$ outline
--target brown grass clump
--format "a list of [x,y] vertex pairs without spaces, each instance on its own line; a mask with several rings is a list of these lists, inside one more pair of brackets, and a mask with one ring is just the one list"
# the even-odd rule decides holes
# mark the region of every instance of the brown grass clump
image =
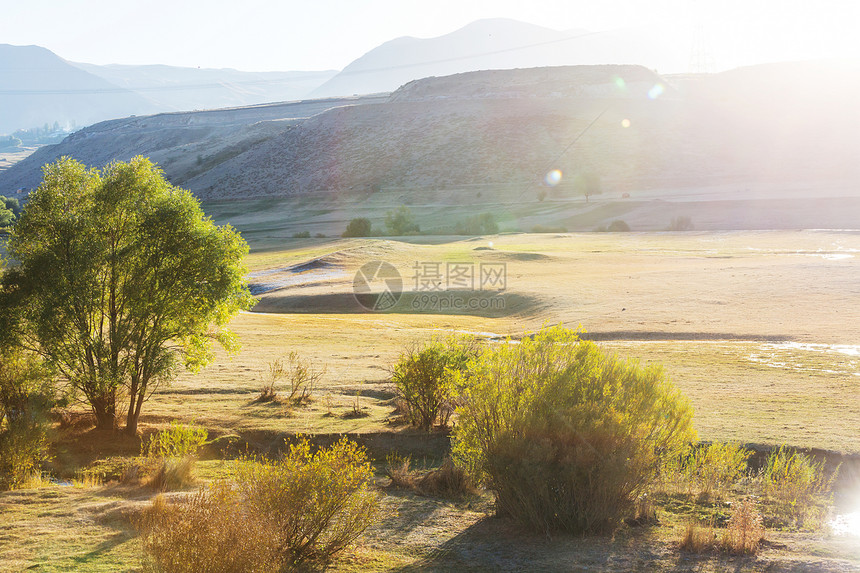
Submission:
[[457,499],[476,494],[477,490],[473,480],[463,468],[454,464],[450,458],[446,458],[441,467],[426,474],[417,484],[417,490],[426,495]]
[[385,471],[385,475],[390,478],[392,487],[411,490],[421,495],[432,497],[440,497],[450,499],[460,499],[477,494],[478,490],[472,478],[464,468],[453,463],[452,458],[446,458],[440,468],[426,472],[411,469],[411,457],[389,456]]
[[716,534],[712,525],[703,525],[695,521],[689,521],[684,530],[680,542],[680,549],[694,553],[703,553],[713,551],[716,546]]
[[753,554],[757,552],[765,531],[761,514],[757,510],[755,504],[752,500],[746,500],[736,505],[723,535],[721,544],[723,549],[734,554]]
[[151,507],[142,515],[137,524],[141,532],[141,540],[145,551],[144,566],[146,570],[164,573],[247,573],[278,571],[283,567],[274,539],[265,528],[263,522],[244,507],[236,490],[229,483],[221,481],[195,493],[184,503],[168,503],[162,494],[157,495]]

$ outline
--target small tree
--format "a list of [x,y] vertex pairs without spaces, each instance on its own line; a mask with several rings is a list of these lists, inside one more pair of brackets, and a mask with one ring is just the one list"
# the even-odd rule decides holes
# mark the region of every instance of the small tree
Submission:
[[245,284],[243,258],[249,248],[230,226],[219,227],[205,217],[196,199],[189,192],[171,186],[158,167],[144,157],[136,157],[127,163],[115,162],[98,172],[66,157],[44,168],[44,181],[32,194],[9,240],[9,253],[19,264],[6,270],[0,288],[0,329],[18,343],[43,355],[90,404],[100,429],[116,427],[120,396],[128,396],[126,431],[135,433],[143,402],[159,382],[171,379],[181,358],[188,369],[197,370],[211,359],[211,340],[216,339],[230,351],[238,348],[234,336],[223,327],[238,310],[250,308],[253,300]]
[[30,477],[38,472],[39,464],[48,458],[48,445],[47,440],[48,416],[54,397],[48,372],[37,356],[14,349],[6,349],[0,353],[0,490],[18,487]]
[[511,516],[530,528],[545,531],[593,532],[610,529],[631,509],[638,496],[653,482],[662,463],[694,438],[691,406],[665,378],[658,366],[645,368],[602,353],[594,343],[580,340],[575,332],[557,327],[538,332],[533,338],[524,337],[520,344],[505,344],[485,350],[469,370],[454,436],[454,451],[459,461],[481,478],[495,494],[498,513]]
[[435,423],[445,427],[453,411],[453,397],[456,393],[454,385],[455,374],[466,369],[470,361],[478,355],[478,347],[473,339],[451,337],[447,341],[435,340],[423,346],[416,345],[401,354],[399,362],[394,366],[392,379],[396,386],[398,396],[407,404],[407,415],[412,425],[424,430],[430,430]]
[[365,218],[354,218],[348,223],[347,227],[342,236],[346,238],[351,237],[366,237],[371,236],[371,223],[369,219]]
[[389,234],[397,236],[404,235],[411,233],[416,233],[420,231],[419,225],[415,222],[410,209],[406,205],[402,205],[395,209],[386,213],[385,224]]

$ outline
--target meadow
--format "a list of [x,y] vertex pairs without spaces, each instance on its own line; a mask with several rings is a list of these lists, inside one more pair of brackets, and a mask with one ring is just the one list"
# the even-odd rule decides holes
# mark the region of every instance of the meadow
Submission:
[[[607,350],[646,363],[661,363],[670,379],[691,399],[700,441],[735,441],[762,449],[782,444],[825,450],[856,465],[860,449],[860,313],[858,304],[860,233],[833,231],[774,231],[506,234],[469,239],[439,236],[375,239],[289,238],[287,232],[231,216],[225,204],[215,217],[230,219],[250,242],[249,281],[259,289],[259,304],[230,323],[244,347],[237,355],[217,352],[215,362],[196,375],[186,373],[159,389],[144,406],[140,430],[149,434],[175,420],[205,426],[213,443],[198,469],[198,480],[207,481],[227,471],[218,448],[250,448],[258,452],[275,452],[286,438],[299,434],[322,436],[348,434],[366,445],[379,470],[390,452],[408,455],[429,468],[439,464],[446,451],[445,434],[424,434],[395,423],[390,369],[408,345],[453,333],[470,333],[489,344],[515,343],[518,338],[551,323],[577,327]],[[854,537],[821,532],[768,531],[766,544],[756,557],[699,556],[677,550],[683,519],[664,509],[657,528],[624,528],[612,536],[589,539],[522,534],[504,520],[494,519],[488,495],[456,503],[384,488],[385,518],[363,536],[359,545],[331,567],[340,571],[494,570],[845,571],[860,569],[860,545]],[[117,484],[79,483],[72,485],[47,484],[0,494],[0,570],[139,571],[139,542],[129,520],[154,496],[151,490]],[[61,480],[71,479],[78,468],[108,456],[135,456],[140,442],[126,438],[102,439],[82,420],[83,406],[67,411],[63,437],[56,446],[54,468]],[[294,352],[325,372],[306,406],[257,401],[270,362]],[[366,312],[353,297],[356,272],[373,261],[389,262],[400,274],[404,290],[396,305],[384,312]],[[426,262],[445,273],[460,269],[505,268],[505,285],[445,284],[440,294],[420,290],[421,279],[428,278]],[[837,497],[842,512],[859,502],[856,475],[844,471]],[[457,308],[454,300],[502,300],[498,305]]]

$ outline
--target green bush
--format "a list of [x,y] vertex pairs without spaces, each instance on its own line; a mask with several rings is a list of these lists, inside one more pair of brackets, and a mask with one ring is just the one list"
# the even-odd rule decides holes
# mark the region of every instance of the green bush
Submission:
[[690,452],[684,457],[682,470],[689,483],[696,486],[700,494],[704,496],[721,492],[739,480],[747,471],[747,461],[753,453],[736,443],[714,443],[690,447]]
[[385,225],[389,235],[400,236],[418,233],[420,231],[420,227],[415,221],[410,209],[406,205],[402,205],[397,208],[386,213],[385,220]]
[[455,234],[462,235],[475,235],[494,234],[498,232],[498,226],[492,213],[483,213],[483,214],[471,216],[458,222],[455,226]]
[[347,227],[342,236],[346,238],[351,237],[366,237],[371,236],[371,223],[369,219],[365,218],[354,218],[348,223]]
[[0,490],[12,489],[22,486],[29,479],[40,473],[40,464],[48,459],[48,442],[47,433],[49,425],[47,416],[53,404],[54,394],[48,373],[36,356],[19,351],[0,351]]
[[463,371],[478,354],[478,347],[473,339],[452,337],[446,340],[434,340],[425,345],[416,345],[403,352],[393,370],[392,378],[398,395],[406,404],[406,415],[412,425],[425,430],[431,429],[434,424],[445,426],[453,412],[454,380],[455,373]]
[[195,456],[200,448],[205,444],[208,436],[207,432],[203,427],[192,425],[185,425],[173,420],[168,428],[152,435],[146,445],[146,455],[150,457],[170,457],[179,458],[187,456]]
[[311,236],[309,231],[303,231],[299,232],[293,233],[292,238],[310,238],[310,235]]
[[621,220],[613,220],[607,228],[608,232],[628,232],[631,230],[629,226],[625,221]]
[[634,502],[654,480],[664,459],[676,455],[694,436],[691,405],[654,365],[646,368],[601,352],[594,343],[580,340],[576,332],[555,326],[523,339],[520,344],[503,344],[483,352],[466,373],[458,422],[454,430],[454,451],[458,460],[478,476],[495,493],[497,513],[510,516],[530,528],[546,531],[592,532],[611,529],[634,507]]
[[194,468],[197,454],[199,450],[206,442],[208,435],[204,428],[192,425],[188,426],[173,421],[169,428],[152,435],[145,447],[146,458],[143,462],[143,471],[149,473],[149,485],[158,490],[174,490],[186,487],[194,482]]
[[762,488],[770,503],[766,510],[773,521],[782,526],[806,526],[814,529],[820,526],[826,512],[827,496],[837,476],[838,468],[829,475],[825,474],[824,463],[804,454],[794,451],[783,446],[771,452],[761,473]]
[[239,465],[236,484],[243,495],[249,511],[263,520],[268,535],[275,539],[285,563],[296,565],[310,561],[324,563],[351,544],[377,517],[379,497],[372,489],[373,472],[363,449],[345,438],[328,448],[312,453],[310,444],[305,440],[291,446],[288,454],[280,461],[263,463],[247,461]]

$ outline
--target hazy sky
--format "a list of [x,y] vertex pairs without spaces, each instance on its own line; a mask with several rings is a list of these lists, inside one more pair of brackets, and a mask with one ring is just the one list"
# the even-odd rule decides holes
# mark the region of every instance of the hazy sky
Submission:
[[575,29],[602,30],[637,27],[690,53],[697,42],[713,60],[716,70],[752,63],[843,56],[860,58],[860,2],[849,0],[625,0],[437,0],[420,2],[413,0],[150,0],[146,2],[125,0],[0,0],[0,43],[45,46],[68,60],[100,64],[116,63],[131,64],[159,63],[195,67],[230,67],[248,71],[340,69],[379,44],[399,36],[432,37],[449,33],[476,19],[505,17],[560,30]]

